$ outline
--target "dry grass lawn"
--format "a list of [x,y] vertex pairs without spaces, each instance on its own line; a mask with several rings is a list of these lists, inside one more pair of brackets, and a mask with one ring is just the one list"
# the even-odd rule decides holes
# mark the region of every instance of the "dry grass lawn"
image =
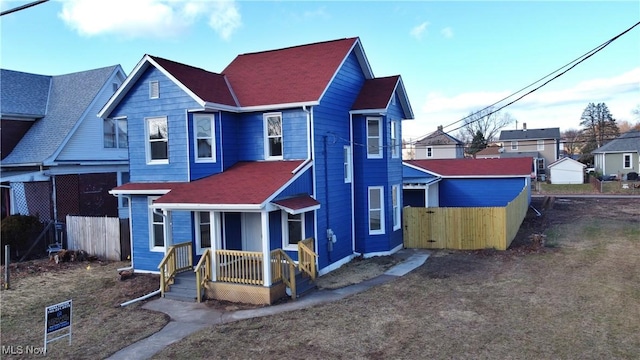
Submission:
[[29,347],[44,347],[44,308],[72,298],[73,303],[72,334],[72,342],[70,346],[67,338],[48,343],[47,359],[102,359],[127,346],[160,330],[168,321],[167,315],[141,309],[140,302],[123,308],[119,304],[146,294],[158,289],[159,280],[157,275],[137,275],[124,281],[117,280],[117,269],[128,265],[124,262],[100,262],[62,263],[57,265],[46,260],[40,260],[16,264],[12,264],[14,274],[11,278],[9,290],[1,290],[0,295],[0,342],[6,351],[13,350],[14,356],[6,352],[0,355],[1,359],[15,359],[44,358],[39,354],[19,355],[20,346],[24,352]]
[[[306,359],[637,359],[640,352],[640,228],[640,207],[637,200],[585,200],[557,201],[543,218],[531,220],[524,226],[513,249],[504,252],[490,251],[459,252],[435,251],[422,267],[399,279],[334,303],[282,314],[216,326],[196,333],[158,353],[155,359],[262,359],[283,358]],[[536,251],[522,251],[527,233],[545,229],[549,247]]]

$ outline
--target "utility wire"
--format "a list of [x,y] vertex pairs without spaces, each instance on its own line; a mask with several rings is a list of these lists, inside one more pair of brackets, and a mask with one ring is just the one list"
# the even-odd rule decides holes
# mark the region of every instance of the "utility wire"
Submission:
[[[498,101],[461,119],[453,122],[443,127],[443,128],[452,126],[487,109],[488,109],[505,100],[512,97],[526,89],[549,77],[555,73],[571,65],[569,68],[556,75],[539,86],[522,95],[516,99],[486,114],[463,125],[447,131],[452,132],[462,128],[471,123],[476,122],[499,111],[504,108],[511,105],[541,88],[547,85],[547,84],[563,75],[581,63],[606,47],[619,38],[627,33],[640,24],[640,22],[638,22],[633,25],[624,31],[584,54],[567,64],[563,66],[533,83]],[[419,139],[423,138],[429,135],[425,135],[416,139]]]
[[39,4],[49,1],[50,0],[37,0],[39,1],[34,1],[30,3],[19,6],[5,11],[0,12],[0,16],[8,15],[8,14],[26,9]]

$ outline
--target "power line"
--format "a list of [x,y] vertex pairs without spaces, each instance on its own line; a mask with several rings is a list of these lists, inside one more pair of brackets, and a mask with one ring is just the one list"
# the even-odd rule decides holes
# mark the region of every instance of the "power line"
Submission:
[[[499,111],[504,108],[511,105],[550,83],[552,81],[560,77],[584,61],[603,49],[622,36],[627,33],[640,24],[640,22],[639,21],[624,31],[584,54],[571,62],[563,66],[533,83],[498,101],[488,106],[465,117],[443,127],[448,127],[465,120],[470,117],[478,114],[487,109],[488,109],[505,100],[512,97],[526,89],[549,77],[555,73],[571,65],[569,68],[556,75],[539,86],[522,95],[516,99],[486,114],[463,125],[448,131],[449,133],[462,128],[471,123],[476,122]],[[419,139],[429,135],[425,135],[417,138]]]
[[46,2],[50,0],[37,0],[39,1],[34,1],[30,3],[23,5],[4,11],[0,12],[0,16],[3,16],[8,14],[26,9]]

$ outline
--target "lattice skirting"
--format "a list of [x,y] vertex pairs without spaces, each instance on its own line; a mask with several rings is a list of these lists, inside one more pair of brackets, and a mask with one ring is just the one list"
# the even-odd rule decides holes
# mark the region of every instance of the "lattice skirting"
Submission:
[[206,286],[206,298],[211,299],[222,300],[226,301],[262,305],[269,305],[286,295],[285,290],[285,286],[282,282],[268,287],[253,285],[248,285],[214,282],[209,282]]

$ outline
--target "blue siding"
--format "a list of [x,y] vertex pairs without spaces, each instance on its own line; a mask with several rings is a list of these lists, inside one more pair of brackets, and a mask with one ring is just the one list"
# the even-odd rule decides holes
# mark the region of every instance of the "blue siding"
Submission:
[[306,194],[313,195],[312,173],[312,169],[310,168],[302,174],[288,186],[282,191],[278,195],[275,199],[279,199],[302,194]]
[[522,190],[526,184],[526,178],[504,178],[502,179],[443,179],[440,183],[439,187],[440,207],[482,207],[505,206],[517,196]]
[[[157,69],[151,67],[147,69],[130,90],[127,95],[119,104],[110,115],[109,117],[126,116],[128,125],[130,177],[132,182],[175,181],[188,181],[188,147],[186,109],[198,107],[197,103]],[[168,120],[168,141],[169,163],[160,165],[147,165],[146,156],[145,117],[166,116]],[[160,89],[160,99],[149,99],[149,81],[158,80]]]
[[[317,200],[322,204],[322,208],[317,211],[317,219],[319,266],[321,268],[353,254],[352,243],[351,184],[344,184],[343,157],[343,145],[349,145],[350,132],[349,111],[359,92],[364,82],[364,76],[353,52],[346,60],[343,66],[338,72],[321,101],[320,105],[313,108],[314,124],[314,150],[315,156]],[[333,251],[329,253],[326,232],[327,228],[331,228],[337,236],[337,242],[333,247]],[[352,146],[353,150],[359,146]]]
[[221,112],[220,114],[221,124],[221,133],[220,137],[221,141],[220,146],[222,154],[221,153],[223,171],[229,168],[242,159],[241,155],[241,151],[245,148],[244,144],[240,143],[238,134],[242,132],[240,116],[239,114]]
[[241,213],[232,212],[224,213],[224,224],[225,242],[225,248],[231,250],[242,250],[242,244],[241,221]]
[[196,142],[194,138],[194,129],[193,114],[189,114],[188,119],[188,147],[190,167],[190,179],[193,181],[222,171],[221,152],[221,143],[220,136],[221,132],[220,119],[220,113],[214,113],[214,123],[215,149],[216,157],[215,162],[195,162],[195,150],[194,145]]
[[408,166],[403,166],[403,178],[408,179],[406,178],[417,179],[431,179],[436,177],[426,172],[415,169]]
[[282,248],[282,238],[283,234],[282,229],[282,211],[278,210],[269,212],[269,245],[271,250]]

